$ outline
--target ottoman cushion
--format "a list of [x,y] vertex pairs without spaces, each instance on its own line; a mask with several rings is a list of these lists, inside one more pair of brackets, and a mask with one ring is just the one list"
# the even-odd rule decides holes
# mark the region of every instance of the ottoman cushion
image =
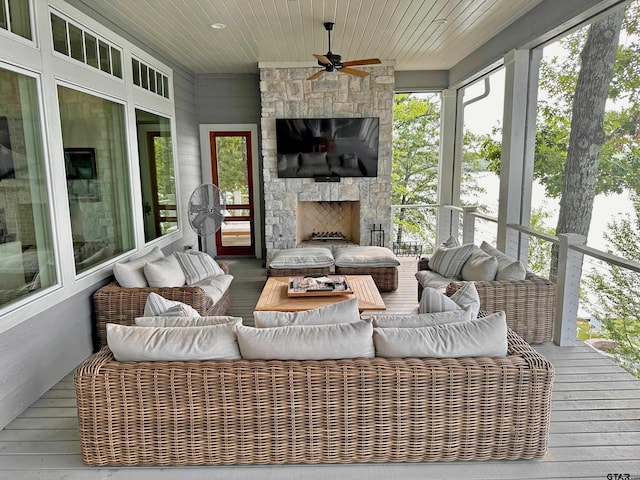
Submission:
[[276,253],[269,266],[272,269],[294,269],[331,267],[334,263],[334,257],[329,249],[321,247],[311,247],[307,248],[295,248],[282,250]]
[[401,264],[393,252],[388,248],[376,246],[350,246],[336,249],[334,254],[336,266],[343,267],[396,267]]

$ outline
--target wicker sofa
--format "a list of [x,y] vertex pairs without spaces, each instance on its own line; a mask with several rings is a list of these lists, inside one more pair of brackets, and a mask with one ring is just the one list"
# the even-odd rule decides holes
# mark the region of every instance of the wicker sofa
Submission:
[[[505,311],[508,326],[522,337],[527,342],[536,344],[549,342],[552,340],[556,298],[556,287],[554,283],[528,271],[524,280],[514,281],[493,280],[489,281],[473,281],[480,297],[480,309],[489,312]],[[464,282],[451,279],[446,286],[446,294],[450,296],[462,286]],[[418,272],[424,271],[431,272],[429,265],[429,259],[426,255],[418,260]],[[420,300],[424,286],[419,279],[418,284],[418,301]]]
[[[125,288],[119,286],[115,281],[95,291],[93,297],[98,347],[106,346],[106,323],[113,323],[133,326],[135,318],[143,315],[145,305],[148,295],[153,292],[169,300],[177,301],[191,305],[201,316],[214,315],[224,315],[229,307],[230,299],[230,289],[227,289],[219,300],[213,304],[201,287],[197,286]],[[224,273],[229,274],[228,264],[223,261],[217,261]]]
[[83,462],[93,466],[277,464],[296,463],[411,462],[504,459],[532,459],[542,457],[547,451],[551,392],[554,373],[552,365],[512,331],[508,331],[508,355],[503,358],[379,358],[317,361],[237,360],[174,362],[117,362],[107,346],[85,361],[75,372],[79,425]]

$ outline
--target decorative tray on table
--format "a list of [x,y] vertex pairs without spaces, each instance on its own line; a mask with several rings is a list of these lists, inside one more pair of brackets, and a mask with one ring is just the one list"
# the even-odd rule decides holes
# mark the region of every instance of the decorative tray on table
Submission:
[[289,297],[322,296],[345,295],[354,293],[345,276],[331,275],[329,276],[308,276],[290,277],[289,280],[287,293]]

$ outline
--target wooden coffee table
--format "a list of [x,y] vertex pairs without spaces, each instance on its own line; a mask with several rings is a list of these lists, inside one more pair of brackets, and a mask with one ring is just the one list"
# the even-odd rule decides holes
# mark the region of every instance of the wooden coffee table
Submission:
[[356,298],[358,302],[358,307],[360,312],[371,310],[387,310],[384,302],[371,276],[367,275],[346,276],[354,294],[328,296],[292,297],[287,296],[289,277],[269,277],[265,285],[255,308],[256,311],[305,311],[334,304],[347,299]]

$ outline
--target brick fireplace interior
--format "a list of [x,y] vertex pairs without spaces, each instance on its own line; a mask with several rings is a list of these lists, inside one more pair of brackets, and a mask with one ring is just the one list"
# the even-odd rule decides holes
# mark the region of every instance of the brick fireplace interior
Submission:
[[296,236],[298,244],[312,240],[312,233],[332,233],[337,232],[345,236],[347,242],[360,244],[360,201],[299,201],[297,204],[296,221]]

